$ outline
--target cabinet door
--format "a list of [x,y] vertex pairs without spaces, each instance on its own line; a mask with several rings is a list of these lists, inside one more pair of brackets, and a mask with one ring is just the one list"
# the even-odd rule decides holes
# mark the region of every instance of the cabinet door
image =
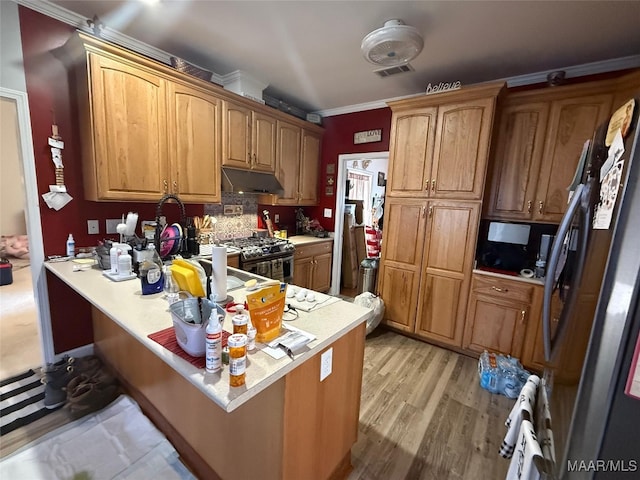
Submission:
[[93,156],[84,155],[85,197],[92,200],[157,200],[165,193],[169,181],[167,141],[166,82],[149,72],[118,61],[89,53],[91,97],[90,97],[93,125],[93,130],[90,134],[95,141]]
[[244,169],[250,168],[251,164],[251,127],[252,111],[248,108],[225,100],[223,109],[222,136],[223,140],[222,159],[222,165],[227,166]]
[[424,256],[422,272],[423,281],[420,287],[418,306],[418,318],[416,332],[422,336],[454,346],[461,347],[466,306],[475,250],[475,245],[480,212],[480,204],[475,202],[431,201],[428,208],[428,231],[424,249]]
[[313,260],[314,264],[312,284],[313,284],[312,289],[321,292],[327,291],[331,286],[332,255],[331,253],[330,253],[315,256]]
[[302,129],[302,141],[300,159],[300,176],[299,183],[300,195],[298,205],[316,205],[318,202],[318,193],[317,195],[320,158],[321,135]]
[[549,104],[545,102],[507,106],[502,110],[496,145],[496,152],[494,160],[491,192],[488,210],[489,217],[519,220],[530,219],[533,213],[538,178],[548,116]]
[[202,90],[176,83],[171,85],[169,89],[170,106],[169,111],[170,152],[172,171],[171,192],[179,195],[183,201],[210,203],[220,202],[221,196],[220,166],[221,150],[220,140],[221,100]]
[[297,286],[304,288],[311,288],[311,284],[313,264],[313,257],[306,257],[304,258],[295,258],[294,263],[294,274],[293,283]]
[[257,112],[253,112],[252,135],[252,168],[256,170],[274,173],[276,165],[276,146],[277,138],[276,119],[267,115]]
[[613,94],[602,94],[554,101],[551,105],[544,152],[537,189],[537,203],[534,207],[534,220],[555,223],[559,223],[567,207],[568,195],[567,189],[573,178],[583,146],[586,140],[591,139],[597,126],[609,117]]
[[278,196],[277,204],[296,205],[298,201],[299,194],[300,160],[301,136],[301,130],[299,126],[282,121],[277,121],[277,148],[276,175],[284,190],[283,194]]
[[439,198],[482,199],[491,134],[495,99],[491,97],[454,104],[443,105],[438,108],[438,114],[435,145],[433,157],[431,179],[431,196]]
[[426,217],[426,202],[414,199],[388,198],[385,204],[385,227],[383,231],[382,254],[379,276],[378,288],[385,305],[385,323],[396,328],[409,332],[414,332],[420,277],[420,270],[422,259]]
[[390,168],[387,189],[387,196],[397,196],[428,197],[431,182],[431,161],[433,156],[437,111],[437,107],[430,107],[398,112],[393,112],[390,145]]
[[485,350],[510,355],[519,358],[521,354],[526,323],[530,315],[530,305],[510,301],[500,298],[488,297],[472,292],[470,297],[467,324],[465,331],[465,339],[463,347],[481,354]]

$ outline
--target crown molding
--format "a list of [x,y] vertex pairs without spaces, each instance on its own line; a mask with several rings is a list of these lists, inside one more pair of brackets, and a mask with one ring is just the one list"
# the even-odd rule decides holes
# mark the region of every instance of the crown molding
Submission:
[[[640,67],[640,54],[630,56],[589,63],[568,67],[560,68],[528,74],[494,80],[506,82],[508,87],[522,86],[547,82],[547,75],[552,72],[562,70],[566,73],[566,78],[573,78]],[[363,103],[311,112],[321,115],[323,117],[327,117],[370,110],[388,107],[387,102],[388,102],[425,95],[423,91],[415,94]]]
[[[89,34],[94,35],[93,29],[88,26],[87,22],[88,18],[70,11],[58,5],[45,0],[14,0],[16,3],[72,26],[80,30]],[[103,39],[168,65],[170,65],[170,58],[172,54],[144,43],[109,27],[105,25],[100,36]],[[213,72],[211,81],[218,84],[222,84],[222,76]]]
[[[505,81],[508,87],[514,87],[546,82],[548,74],[554,71],[564,70],[567,78],[572,78],[595,74],[640,67],[640,55],[630,56],[589,63],[500,79],[495,81]],[[93,31],[87,24],[87,18],[70,11],[46,0],[12,0],[19,4],[93,35]],[[115,30],[105,25],[101,35],[104,39],[169,65],[171,54],[134,39]],[[327,117],[388,107],[387,102],[424,95],[424,91],[413,94],[340,107],[311,112]],[[212,81],[220,85],[224,85],[225,79],[229,82],[229,76],[237,73],[233,72],[224,76],[214,73],[212,75]]]

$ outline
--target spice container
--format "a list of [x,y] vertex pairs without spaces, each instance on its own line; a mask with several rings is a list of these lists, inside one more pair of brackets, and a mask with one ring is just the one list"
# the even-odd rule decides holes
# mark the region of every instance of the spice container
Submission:
[[245,314],[237,314],[232,317],[233,331],[234,334],[242,334],[247,335],[248,331],[248,316]]
[[229,379],[231,387],[237,387],[245,384],[246,368],[247,336],[243,334],[234,334],[228,337],[229,357]]

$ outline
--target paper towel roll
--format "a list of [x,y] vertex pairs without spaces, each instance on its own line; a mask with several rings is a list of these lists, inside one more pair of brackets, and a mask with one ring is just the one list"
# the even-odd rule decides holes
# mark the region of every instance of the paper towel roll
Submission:
[[227,249],[223,246],[212,246],[212,265],[211,288],[211,300],[215,302],[220,302],[226,300],[227,296]]

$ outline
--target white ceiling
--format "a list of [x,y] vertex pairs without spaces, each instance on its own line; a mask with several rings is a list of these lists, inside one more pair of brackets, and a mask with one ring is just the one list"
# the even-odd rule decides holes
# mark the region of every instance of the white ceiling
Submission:
[[[223,75],[242,70],[270,85],[264,93],[308,111],[320,111],[424,92],[427,84],[460,80],[464,85],[632,56],[637,57],[625,60],[640,66],[640,1],[290,1],[249,1],[163,0],[152,8],[137,0],[105,0],[87,1],[53,0],[55,4],[88,18],[97,15],[104,24],[135,39]],[[377,68],[365,60],[359,49],[364,35],[396,17],[422,31],[425,43],[422,53],[411,63],[415,71],[381,79],[372,72]]]

